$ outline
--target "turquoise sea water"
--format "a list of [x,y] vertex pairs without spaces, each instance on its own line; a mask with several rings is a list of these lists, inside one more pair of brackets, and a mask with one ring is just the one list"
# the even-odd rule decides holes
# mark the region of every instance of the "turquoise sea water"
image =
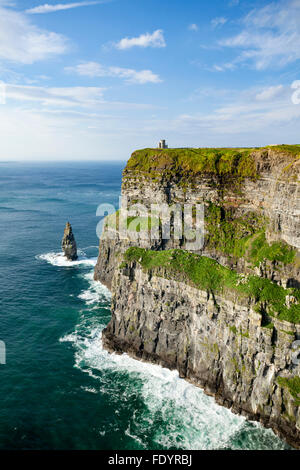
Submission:
[[[38,164],[0,163],[0,339],[7,344],[7,364],[0,366],[0,449],[281,449],[287,448],[272,432],[246,420],[217,405],[199,389],[178,378],[177,372],[136,361],[128,357],[109,354],[101,348],[101,331],[110,319],[110,294],[104,286],[93,281],[93,269],[98,251],[96,229],[99,219],[96,215],[97,206],[102,203],[112,203],[117,207],[123,163]],[[60,253],[60,244],[66,220],[71,221],[80,253],[79,261],[71,263],[64,260]]]

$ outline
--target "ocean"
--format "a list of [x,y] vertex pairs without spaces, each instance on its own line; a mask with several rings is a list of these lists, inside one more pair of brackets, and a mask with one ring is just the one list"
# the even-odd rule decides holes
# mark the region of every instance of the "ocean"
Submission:
[[[288,449],[286,445],[270,431],[255,423],[251,423],[218,405],[200,389],[179,378],[177,372],[134,360],[125,355],[110,354],[102,349],[101,332],[110,319],[110,292],[100,283],[93,281],[93,270],[98,252],[97,225],[100,219],[95,215],[99,204],[110,203],[117,207],[124,163],[93,162],[71,163],[2,163],[0,169],[0,339],[6,346],[6,364],[0,364],[0,449],[235,449]],[[59,249],[66,221],[71,222],[79,251],[79,261],[67,262]]]

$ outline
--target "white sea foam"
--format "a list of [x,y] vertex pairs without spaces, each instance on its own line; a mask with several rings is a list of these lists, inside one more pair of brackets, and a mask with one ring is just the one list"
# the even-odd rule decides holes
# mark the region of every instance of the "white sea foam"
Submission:
[[81,387],[84,391],[95,394],[99,393],[98,392],[95,388],[91,387],[87,387],[83,386],[85,387]]
[[77,339],[77,335],[74,333],[72,334],[65,335],[64,337],[63,337],[59,339],[59,342],[72,342],[76,343]]
[[78,297],[86,302],[87,305],[97,304],[103,302],[107,302],[111,299],[111,294],[109,290],[102,284],[98,281],[94,281],[93,276],[93,270],[92,272],[87,273],[83,276],[89,283],[89,288],[81,292]]
[[[127,426],[126,434],[134,439],[145,448],[146,442],[142,441],[147,429],[151,428],[158,414],[164,424],[163,429],[158,428],[154,438],[158,444],[167,448],[174,447],[186,449],[213,449],[225,447],[228,441],[236,432],[242,428],[245,422],[244,418],[233,414],[227,409],[219,406],[215,403],[214,399],[205,395],[202,390],[179,378],[178,372],[169,370],[160,366],[135,360],[126,355],[111,354],[103,349],[100,328],[95,328],[86,336],[77,333],[65,336],[61,341],[71,341],[75,347],[75,366],[99,381],[97,371],[101,371],[102,393],[109,393],[111,398],[119,393],[117,389],[107,380],[106,384],[102,372],[115,372],[131,376],[128,382],[127,396],[121,398],[125,401],[129,401],[131,395],[140,394],[146,406],[146,411],[144,415],[135,416],[135,412]],[[134,385],[135,379],[138,385]],[[117,401],[120,397],[115,396]]]
[[66,258],[62,252],[51,252],[44,254],[39,255],[35,258],[45,261],[54,266],[65,267],[70,267],[83,265],[95,267],[97,259],[96,257],[92,258],[87,258],[84,254],[80,254],[85,252],[79,252],[79,258],[75,261],[71,261]]
[[[265,448],[283,448],[283,444],[275,437],[271,430],[265,430],[259,425],[251,428],[243,417],[235,415],[227,409],[216,404],[213,398],[208,396],[200,389],[180,378],[177,371],[171,371],[163,367],[135,360],[125,354],[111,354],[102,348],[102,330],[107,323],[108,318],[92,314],[94,301],[106,308],[111,293],[101,284],[93,280],[93,272],[82,275],[90,284],[89,289],[82,292],[79,297],[89,305],[89,313],[85,310],[81,312],[80,318],[74,332],[64,336],[60,341],[72,343],[75,351],[75,367],[87,374],[98,382],[96,389],[100,393],[109,395],[110,401],[115,403],[116,411],[127,409],[139,397],[145,406],[137,407],[128,419],[127,427],[123,432],[137,443],[138,447],[149,448],[149,442],[154,442],[160,447],[186,449],[210,449],[235,448],[256,449],[265,442]],[[244,438],[235,442],[235,436],[244,431],[247,436],[247,443]]]

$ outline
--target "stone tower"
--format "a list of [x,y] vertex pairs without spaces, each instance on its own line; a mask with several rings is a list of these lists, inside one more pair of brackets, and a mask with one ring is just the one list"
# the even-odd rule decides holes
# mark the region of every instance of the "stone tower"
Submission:
[[166,145],[166,140],[163,139],[159,141],[158,146],[159,149],[167,149],[168,147],[167,143]]

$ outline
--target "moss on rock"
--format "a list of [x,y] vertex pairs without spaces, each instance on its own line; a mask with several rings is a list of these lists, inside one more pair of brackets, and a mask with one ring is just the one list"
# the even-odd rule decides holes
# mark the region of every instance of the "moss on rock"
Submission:
[[296,406],[300,406],[300,377],[297,376],[292,378],[287,378],[279,376],[278,378],[277,376],[277,382],[282,388],[286,388],[293,397],[295,401]]
[[[179,249],[159,251],[148,250],[137,247],[131,247],[124,253],[124,261],[128,263],[135,262],[139,263],[144,270],[152,270],[160,276],[184,281],[202,290],[206,290],[215,293],[222,293],[228,289],[245,298],[251,298],[256,305],[258,310],[263,314],[293,323],[300,323],[300,309],[299,298],[300,294],[298,289],[290,288],[286,289],[267,279],[257,276],[251,275],[246,278],[240,275],[235,271],[221,265],[215,260]],[[286,295],[294,295],[297,301],[288,307],[286,304]]]
[[240,180],[247,178],[256,179],[258,176],[256,171],[255,162],[251,154],[252,149],[230,149],[226,148],[214,149],[210,148],[192,149],[188,148],[176,149],[152,149],[148,148],[134,152],[128,162],[124,172],[124,176],[129,172],[137,172],[154,179],[163,176],[177,176],[181,178],[181,182],[192,177],[205,174],[223,177],[235,177]]
[[300,146],[296,145],[280,145],[260,148],[188,148],[166,149],[158,149],[148,148],[135,151],[131,156],[124,171],[124,180],[128,174],[133,174],[142,175],[151,179],[159,180],[163,177],[177,177],[179,184],[185,187],[187,182],[192,183],[195,177],[206,175],[212,177],[212,181],[217,176],[217,181],[223,185],[230,183],[234,180],[237,190],[240,183],[247,178],[255,180],[259,177],[255,157],[257,152],[271,152],[282,156],[286,158],[287,169],[300,157]]
[[296,255],[296,251],[283,241],[273,242],[269,244],[266,239],[265,232],[268,222],[267,218],[254,212],[249,212],[243,215],[236,216],[233,209],[209,203],[206,209],[205,218],[206,243],[209,248],[212,248],[224,254],[238,258],[243,257],[255,266],[259,266],[260,263],[265,260],[280,262],[286,265],[294,262]]

